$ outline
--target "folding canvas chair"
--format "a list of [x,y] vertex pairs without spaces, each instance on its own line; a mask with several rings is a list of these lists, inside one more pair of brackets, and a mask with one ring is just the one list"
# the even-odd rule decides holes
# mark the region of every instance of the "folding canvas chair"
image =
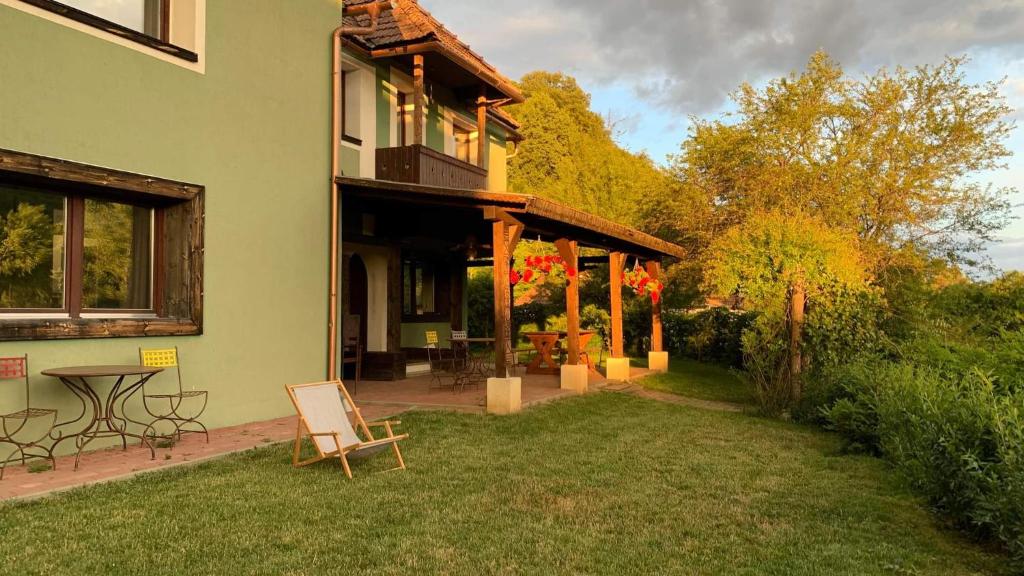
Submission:
[[[39,443],[51,436],[56,423],[57,411],[52,409],[33,408],[31,404],[29,380],[28,355],[20,357],[0,358],[0,381],[23,381],[25,386],[25,408],[13,413],[0,415],[0,444],[9,444],[15,448],[0,462],[0,480],[2,477],[7,464],[16,461],[25,464],[28,459],[42,459],[49,460],[52,467],[57,468],[51,449],[44,447]],[[49,418],[49,425],[41,435],[33,432],[32,437],[17,438],[32,420]]]
[[[209,438],[207,429],[198,419],[205,410],[208,402],[208,392],[204,390],[184,390],[182,381],[178,350],[175,346],[167,349],[139,349],[141,365],[149,367],[174,368],[177,379],[177,391],[160,394],[152,394],[152,384],[148,384],[150,391],[145,390],[147,385],[143,385],[143,402],[145,410],[154,420],[147,425],[146,432],[152,431],[152,437],[175,438],[180,440],[182,433],[204,433],[208,444]],[[157,435],[155,425],[163,420],[174,426],[174,433],[164,436]],[[196,404],[201,401],[199,408],[191,416],[180,412],[184,404],[188,404],[185,399],[196,399]],[[168,411],[151,407],[151,403],[158,406],[166,402]]]
[[[338,457],[348,478],[353,478],[347,457],[355,455],[369,455],[390,446],[399,464],[391,470],[405,469],[405,464],[397,443],[409,437],[408,433],[395,436],[392,426],[399,425],[400,421],[365,422],[341,381],[286,386],[288,393],[296,409],[299,419],[292,460],[293,466],[300,467],[315,463],[329,458]],[[301,443],[305,436],[309,436],[317,452],[316,456],[304,461],[300,460]],[[387,438],[375,439],[369,427],[382,427],[386,434]]]

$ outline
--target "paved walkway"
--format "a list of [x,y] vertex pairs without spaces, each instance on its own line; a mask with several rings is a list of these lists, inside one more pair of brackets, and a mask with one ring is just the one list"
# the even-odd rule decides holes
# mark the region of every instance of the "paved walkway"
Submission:
[[[11,465],[7,467],[0,483],[0,500],[30,498],[82,486],[126,478],[138,474],[197,462],[292,439],[296,434],[297,421],[295,415],[283,418],[211,430],[209,444],[200,434],[187,434],[172,448],[156,448],[156,459],[151,459],[148,449],[136,444],[123,451],[120,447],[83,453],[78,471],[74,470],[74,455],[58,457],[56,469],[33,473],[29,471],[39,460],[30,461],[29,466]],[[366,420],[378,420],[405,411],[407,407],[376,405],[360,408]]]

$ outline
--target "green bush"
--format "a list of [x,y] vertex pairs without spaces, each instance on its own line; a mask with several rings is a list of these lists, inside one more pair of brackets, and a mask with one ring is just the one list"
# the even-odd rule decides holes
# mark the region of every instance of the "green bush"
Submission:
[[743,347],[742,339],[744,331],[750,327],[755,317],[753,313],[733,311],[723,307],[718,307],[696,312],[671,311],[663,314],[663,332],[666,349],[676,355],[739,369],[743,367]]
[[880,453],[893,462],[909,481],[936,509],[962,528],[984,537],[996,538],[1005,544],[1018,561],[1024,563],[1024,394],[1020,389],[1005,390],[997,386],[988,374],[975,369],[953,378],[943,370],[902,361],[888,362],[875,359],[859,361],[839,371],[835,378],[841,396],[823,410],[831,428],[844,435],[849,446]]

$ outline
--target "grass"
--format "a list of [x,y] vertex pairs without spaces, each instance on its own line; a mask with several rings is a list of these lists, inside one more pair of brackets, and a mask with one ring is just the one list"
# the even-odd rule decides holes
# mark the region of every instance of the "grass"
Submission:
[[388,454],[354,464],[356,479],[348,482],[335,462],[292,470],[287,445],[272,445],[224,459],[78,490],[44,500],[0,506],[0,574],[409,574],[808,574],[1000,574],[1007,559],[984,552],[939,527],[878,459],[840,455],[837,438],[784,422],[655,402],[623,394],[599,393],[546,405],[509,418],[423,411],[404,415],[402,429],[413,435],[404,445],[408,471],[376,473],[394,464]]
[[753,404],[757,401],[753,387],[735,372],[727,368],[714,365],[701,363],[691,359],[673,357],[669,364],[669,372],[665,374],[653,375],[643,379],[639,383],[648,388],[700,399],[745,404]]

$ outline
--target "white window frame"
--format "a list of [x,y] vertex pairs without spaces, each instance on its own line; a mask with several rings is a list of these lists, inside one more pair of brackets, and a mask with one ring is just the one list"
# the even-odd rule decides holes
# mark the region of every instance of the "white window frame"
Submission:
[[192,62],[118,35],[18,0],[0,0],[0,6],[4,6],[37,16],[46,20],[142,53],[163,61],[205,75],[206,29],[206,0],[174,0],[171,4],[169,29],[170,33],[170,43],[196,53],[198,57],[198,62]]

